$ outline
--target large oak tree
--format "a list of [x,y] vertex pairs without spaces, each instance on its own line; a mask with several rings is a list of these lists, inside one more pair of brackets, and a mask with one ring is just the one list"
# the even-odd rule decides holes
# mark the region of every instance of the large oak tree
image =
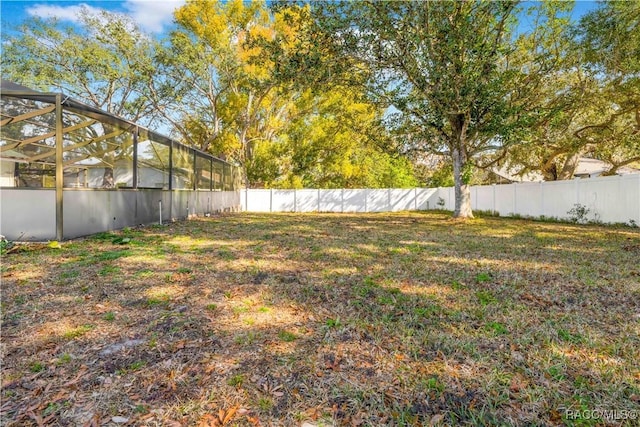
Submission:
[[459,1],[452,2],[343,2],[317,4],[317,30],[324,34],[320,49],[330,50],[342,65],[369,73],[367,83],[370,92],[377,100],[390,106],[390,116],[395,112],[405,132],[405,143],[427,151],[444,154],[450,158],[453,168],[455,188],[455,217],[472,217],[469,183],[472,165],[482,159],[500,158],[511,145],[520,142],[526,128],[552,112],[542,108],[549,103],[539,97],[539,91],[557,68],[555,45],[561,5],[534,4],[530,13],[541,18],[534,32],[518,26],[518,18],[523,12],[515,1]]

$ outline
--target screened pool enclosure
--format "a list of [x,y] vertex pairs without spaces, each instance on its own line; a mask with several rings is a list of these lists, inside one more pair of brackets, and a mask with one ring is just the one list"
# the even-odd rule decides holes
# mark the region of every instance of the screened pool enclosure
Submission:
[[3,80],[0,95],[0,234],[11,240],[61,240],[114,229],[221,211],[240,209],[239,170],[231,164],[116,116],[84,104],[62,94],[40,92]]

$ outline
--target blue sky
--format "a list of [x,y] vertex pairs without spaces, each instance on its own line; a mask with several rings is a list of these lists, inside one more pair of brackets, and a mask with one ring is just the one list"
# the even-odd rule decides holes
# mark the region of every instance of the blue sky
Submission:
[[[95,1],[87,0],[83,1],[37,0],[0,0],[0,4],[2,19],[2,28],[5,32],[12,26],[18,24],[30,16],[50,17],[55,16],[65,21],[72,22],[77,19],[77,14],[82,4],[90,9],[103,9],[126,14],[132,17],[142,29],[150,33],[161,33],[171,25],[173,10],[183,4],[186,0],[149,0]],[[576,18],[596,7],[597,3],[593,1],[577,1],[572,16]]]
[[185,0],[135,0],[113,1],[74,1],[20,0],[1,0],[2,30],[6,31],[11,27],[20,23],[30,16],[49,17],[55,16],[67,22],[73,22],[77,20],[77,14],[83,4],[90,12],[102,9],[129,15],[138,23],[142,29],[150,33],[161,33],[172,23],[173,11],[178,7],[184,4]]

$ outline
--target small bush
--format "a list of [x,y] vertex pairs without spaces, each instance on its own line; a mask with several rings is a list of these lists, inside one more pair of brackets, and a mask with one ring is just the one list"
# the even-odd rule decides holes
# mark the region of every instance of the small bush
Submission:
[[583,224],[588,222],[588,215],[591,210],[584,205],[577,203],[566,213],[570,216],[570,221],[576,223]]

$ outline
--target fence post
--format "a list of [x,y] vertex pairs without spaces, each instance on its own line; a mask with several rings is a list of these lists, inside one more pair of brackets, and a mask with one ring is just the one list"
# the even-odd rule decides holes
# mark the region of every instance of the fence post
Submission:
[[496,215],[495,214],[497,210],[496,209],[496,183],[492,184],[492,214]]
[[387,189],[387,209],[390,213],[391,211],[391,189]]
[[542,181],[540,181],[540,204],[541,202],[540,211],[540,216],[543,217],[545,216],[544,203],[544,186]]
[[416,211],[418,210],[417,197],[417,188],[414,188],[414,210]]
[[320,199],[321,191],[320,189],[316,190],[318,191],[318,196],[317,200],[318,198],[317,205],[317,211],[319,214],[320,210]]
[[270,198],[269,202],[270,206],[270,213],[274,212],[273,211],[273,189],[270,189]]
[[515,215],[519,214],[517,212],[517,183],[514,182],[512,185],[513,185],[514,191],[513,212],[514,210],[513,214]]
[[297,212],[297,190],[295,189],[293,190],[294,200],[294,212]]
[[342,188],[341,191],[341,213],[344,213],[344,188]]
[[364,210],[366,214],[368,211],[368,204],[367,206],[368,198],[368,189],[364,189],[364,201],[365,199]]

